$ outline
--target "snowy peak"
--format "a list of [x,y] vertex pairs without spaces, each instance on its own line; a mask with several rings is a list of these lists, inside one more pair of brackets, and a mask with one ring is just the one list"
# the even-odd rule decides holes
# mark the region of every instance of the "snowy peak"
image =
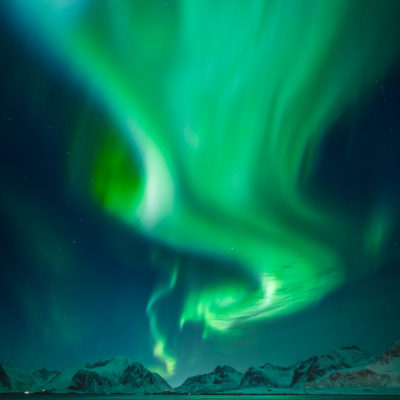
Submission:
[[132,369],[139,372],[140,371],[142,372],[146,370],[144,366],[138,362],[132,360],[127,357],[119,356],[114,357],[106,360],[100,361],[93,363],[87,363],[83,368],[100,372],[105,373],[118,373],[128,368]]
[[321,389],[365,387],[400,387],[400,341],[396,341],[378,360],[374,360],[367,365],[355,365],[355,368],[342,371],[336,371],[310,385],[310,387]]
[[225,380],[232,380],[236,381],[241,379],[243,375],[242,373],[236,370],[232,367],[225,365],[221,366],[217,366],[213,373],[216,379]]
[[327,389],[355,387],[384,387],[388,385],[390,378],[388,374],[379,374],[366,368],[364,369],[358,370],[336,371],[321,379],[306,385],[306,387],[321,389]]
[[225,365],[221,365],[223,366],[217,366],[213,372],[214,372],[214,374],[220,375],[222,376],[232,374],[241,374],[233,368],[229,366]]
[[241,381],[240,386],[241,388],[256,387],[264,386],[267,387],[276,387],[276,385],[270,378],[269,374],[265,374],[264,371],[259,368],[250,367],[245,373]]
[[263,386],[276,388],[277,387],[289,387],[292,381],[293,377],[293,367],[283,367],[275,366],[269,363],[267,363],[259,368],[254,368],[252,367],[247,370],[242,379],[240,384],[240,388],[257,387]]
[[267,363],[258,368],[250,368],[244,375],[240,384],[241,388],[259,387],[278,388],[300,388],[327,375],[333,371],[339,371],[364,366],[376,360],[368,353],[356,346],[349,346],[333,351],[327,355],[317,356],[313,356],[303,361],[297,363],[289,367],[283,367],[277,366]]
[[352,346],[348,347],[344,347],[338,350],[333,351],[327,355],[319,356],[314,356],[298,364],[295,369],[292,383],[291,384],[292,387],[298,386],[302,386],[319,379],[333,371],[337,371],[354,368],[365,366],[375,360],[370,354],[356,346]]
[[269,363],[267,363],[260,367],[263,372],[263,374],[268,375],[271,381],[275,387],[284,386],[290,386],[293,378],[293,367],[285,367],[275,366]]
[[400,374],[400,340],[398,340],[374,363],[370,366],[374,371],[383,372],[395,372]]
[[61,371],[55,372],[48,371],[44,369],[37,371],[27,371],[21,370],[8,366],[0,365],[0,392],[21,392],[25,391],[36,392],[43,391],[59,393],[69,393],[73,392],[86,393],[158,393],[170,390],[171,388],[168,384],[161,376],[146,369],[142,364],[133,361],[125,357],[114,357],[110,359],[93,363],[88,363],[80,367],[74,368],[75,367],[66,368]]
[[46,369],[42,369],[37,371],[29,371],[13,367],[9,365],[5,364],[0,364],[0,392],[4,392],[15,391],[21,392],[27,390],[28,387],[30,391],[40,391],[43,387],[56,373],[52,371],[47,371]]
[[209,373],[195,376],[186,379],[183,384],[176,389],[176,391],[184,393],[214,393],[234,389],[238,387],[242,378],[243,374],[231,367],[226,365],[222,366],[217,366],[214,371]]
[[108,360],[87,364],[74,373],[71,379],[71,383],[68,387],[69,391],[83,392],[88,393],[145,393],[143,392],[156,393],[163,392],[171,388],[166,381],[157,374],[151,372],[145,368],[142,364],[133,361],[125,357],[115,357]]
[[328,356],[338,359],[340,359],[343,365],[348,365],[348,368],[353,368],[359,366],[363,366],[367,364],[375,361],[375,359],[372,355],[358,347],[353,345],[354,346],[343,347],[338,350],[331,352]]

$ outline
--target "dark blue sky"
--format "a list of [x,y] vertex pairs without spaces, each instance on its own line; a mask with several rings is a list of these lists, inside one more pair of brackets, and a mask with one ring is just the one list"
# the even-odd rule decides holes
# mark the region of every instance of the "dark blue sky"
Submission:
[[[53,369],[124,354],[150,367],[158,365],[152,354],[152,343],[146,306],[164,270],[177,257],[190,265],[193,260],[213,266],[215,260],[166,247],[142,235],[103,211],[90,194],[91,179],[89,170],[75,171],[68,160],[75,145],[73,134],[79,122],[84,119],[89,138],[113,124],[91,92],[86,92],[49,57],[40,57],[28,45],[5,12],[1,19],[0,47],[2,51],[1,67],[2,91],[0,101],[1,144],[0,149],[0,322],[0,360],[19,367]],[[202,338],[201,326],[189,324],[177,332],[172,327],[182,306],[179,292],[164,304],[163,316],[167,334],[178,360],[176,374],[170,381],[174,384],[180,383],[186,376],[207,371],[222,363],[234,366],[241,370],[268,362],[286,365],[315,354],[322,354],[342,346],[356,344],[375,355],[382,353],[400,336],[400,263],[400,226],[399,221],[400,179],[400,73],[397,63],[383,78],[377,79],[369,94],[340,115],[322,144],[318,167],[313,174],[309,192],[323,202],[338,204],[356,218],[375,205],[390,208],[390,232],[386,240],[380,267],[364,276],[349,276],[344,285],[320,301],[297,313],[252,323],[243,335],[232,334],[229,338]],[[355,249],[351,261],[361,270],[363,261]],[[93,155],[83,147],[81,156],[90,159]]]

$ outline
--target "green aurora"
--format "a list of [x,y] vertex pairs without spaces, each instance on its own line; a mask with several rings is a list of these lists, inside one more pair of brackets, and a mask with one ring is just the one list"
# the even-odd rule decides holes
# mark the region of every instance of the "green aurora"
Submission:
[[[75,148],[72,170],[91,170],[93,198],[109,213],[156,242],[176,250],[206,256],[218,261],[214,277],[204,269],[209,279],[195,281],[184,261],[165,266],[165,279],[156,287],[147,307],[155,355],[161,362],[166,376],[173,375],[177,362],[172,345],[159,323],[165,299],[178,287],[182,295],[182,308],[176,324],[176,331],[188,323],[196,323],[203,328],[203,337],[239,334],[255,321],[295,312],[316,302],[349,279],[368,272],[379,266],[391,216],[386,207],[375,207],[361,221],[315,193],[310,182],[318,162],[321,142],[338,116],[367,93],[377,76],[383,76],[397,59],[400,34],[398,1],[338,0],[201,1],[191,0],[172,1],[20,0],[15,2],[14,10],[20,26],[39,41],[40,50],[55,56],[62,68],[95,96],[114,123],[114,128],[102,133],[92,142],[93,156],[85,160]],[[84,128],[78,126],[73,134],[75,143],[86,140]],[[355,256],[363,266],[362,272],[352,264]],[[195,277],[201,275],[203,266],[199,263]]]

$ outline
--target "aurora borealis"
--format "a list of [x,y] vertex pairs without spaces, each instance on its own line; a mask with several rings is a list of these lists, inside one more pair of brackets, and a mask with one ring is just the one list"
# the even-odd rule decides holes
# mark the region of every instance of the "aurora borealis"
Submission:
[[[51,315],[42,343],[54,336],[64,337],[61,350],[84,347],[81,333],[107,325],[107,333],[164,376],[182,378],[201,356],[201,345],[218,354],[215,361],[244,356],[236,347],[248,349],[248,360],[263,349],[265,337],[288,331],[279,325],[300,316],[306,329],[324,318],[331,299],[348,290],[352,298],[335,300],[356,312],[361,303],[353,302],[354,293],[365,291],[371,315],[363,314],[361,320],[378,326],[380,305],[387,310],[381,330],[395,337],[399,335],[400,321],[395,311],[399,296],[381,282],[399,283],[397,239],[399,230],[398,205],[400,198],[397,154],[400,149],[399,122],[394,111],[399,105],[399,5],[397,1],[318,0],[224,1],[16,0],[1,8],[8,31],[19,52],[11,57],[19,68],[8,65],[8,74],[30,75],[28,87],[19,81],[27,123],[18,127],[19,147],[28,147],[35,124],[50,117],[58,129],[44,134],[52,144],[55,168],[45,174],[36,171],[39,180],[27,186],[15,178],[41,150],[31,146],[19,167],[9,163],[1,182],[8,199],[0,203],[8,225],[18,226],[18,232],[8,236],[16,255],[19,248],[31,249],[22,264],[28,264],[27,286],[34,288],[32,295],[11,284],[6,285],[19,310],[32,318],[31,323]],[[135,315],[136,334],[127,338],[117,330],[124,329],[124,315]],[[105,319],[100,323],[105,308],[121,316],[117,328]],[[387,336],[374,333],[369,346],[386,347]],[[102,298],[102,303],[77,301],[85,292]],[[107,299],[124,292],[123,301],[111,307]],[[70,217],[56,204],[74,204]],[[82,229],[83,216],[75,221],[73,216],[88,212],[88,225]],[[43,317],[39,311],[41,302],[52,304]],[[124,348],[109,345],[108,353],[123,352]],[[15,147],[14,126],[6,138]],[[63,307],[75,318],[75,323],[64,317]],[[18,56],[35,65],[18,65]],[[314,333],[303,333],[303,340],[313,340]],[[11,283],[18,274],[5,270]],[[370,293],[358,285],[376,285]],[[382,301],[371,294],[388,292]],[[62,239],[77,231],[79,239]],[[75,249],[85,236],[86,246]],[[10,256],[10,266],[21,256]],[[97,355],[90,345],[89,358]],[[339,332],[337,341],[348,340]],[[391,129],[390,140],[382,133]],[[15,359],[28,360],[15,353]]]

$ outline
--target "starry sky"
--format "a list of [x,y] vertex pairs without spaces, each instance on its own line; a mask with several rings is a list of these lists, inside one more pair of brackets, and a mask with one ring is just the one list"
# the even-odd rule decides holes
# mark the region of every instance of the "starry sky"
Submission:
[[144,1],[102,0],[5,0],[0,5],[1,84],[0,209],[0,360],[19,367],[55,369],[119,355],[129,356],[165,377],[174,386],[190,375],[206,372],[224,363],[242,370],[268,362],[285,366],[315,354],[322,354],[342,346],[356,344],[377,356],[400,337],[400,206],[400,50],[399,1],[343,0],[234,1],[158,0]]

